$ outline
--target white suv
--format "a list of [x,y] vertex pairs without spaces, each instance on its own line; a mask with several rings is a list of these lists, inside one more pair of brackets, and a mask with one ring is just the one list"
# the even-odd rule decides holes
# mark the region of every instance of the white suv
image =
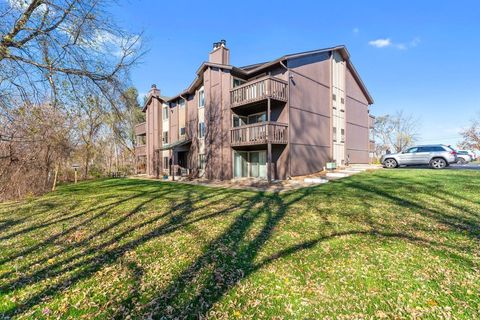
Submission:
[[446,167],[453,163],[457,163],[457,152],[449,146],[438,144],[440,145],[424,145],[412,147],[400,153],[382,155],[381,162],[386,168],[395,168],[401,165],[429,165],[435,169],[441,169]]

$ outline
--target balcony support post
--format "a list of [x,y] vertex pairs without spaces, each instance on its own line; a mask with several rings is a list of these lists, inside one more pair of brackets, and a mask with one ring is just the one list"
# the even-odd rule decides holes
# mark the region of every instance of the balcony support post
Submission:
[[[268,124],[266,127],[267,147],[267,175],[268,183],[270,183],[272,179],[271,168],[272,156],[271,154],[272,152],[270,132],[270,127]],[[271,100],[272,99],[268,98],[267,103],[267,123],[270,123],[271,119]]]

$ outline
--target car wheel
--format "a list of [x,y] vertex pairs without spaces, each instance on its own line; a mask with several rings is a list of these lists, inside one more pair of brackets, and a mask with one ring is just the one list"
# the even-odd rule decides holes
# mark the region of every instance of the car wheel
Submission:
[[446,167],[447,166],[447,162],[442,158],[435,158],[430,161],[430,166],[434,169],[442,169]]
[[395,159],[389,158],[384,161],[384,166],[387,168],[396,168],[398,165],[397,161]]
[[462,158],[458,158],[460,159],[456,162],[459,164],[465,164],[468,162],[464,161],[466,160]]

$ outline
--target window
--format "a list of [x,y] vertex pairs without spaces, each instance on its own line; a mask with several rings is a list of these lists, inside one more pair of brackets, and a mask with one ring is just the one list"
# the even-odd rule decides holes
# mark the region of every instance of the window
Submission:
[[204,170],[206,165],[206,159],[205,154],[199,154],[199,168],[200,170]]
[[345,104],[345,100],[342,96],[341,100],[341,104]]
[[146,143],[146,136],[137,136],[136,139],[136,145],[138,146],[145,145]]
[[185,127],[181,127],[183,128],[180,128],[180,136],[184,136],[185,134]]
[[344,143],[345,141],[345,129],[341,129],[341,141],[339,142]]
[[184,108],[185,106],[185,100],[184,99],[180,99],[178,103],[179,107],[180,108]]
[[205,105],[205,94],[204,89],[205,88],[201,87],[198,93],[198,106],[199,108],[203,108]]
[[166,170],[170,169],[169,168],[169,157],[163,157],[163,168]]
[[233,89],[234,88],[243,84],[247,82],[245,81],[237,78],[233,78],[232,85]]
[[336,94],[333,94],[332,96],[332,100],[335,101],[336,101]]
[[233,127],[237,127],[242,126],[247,124],[247,117],[239,116],[234,114],[233,117]]
[[337,133],[336,127],[333,127],[333,132],[332,134],[333,138],[333,142],[337,142],[337,137],[336,139]]
[[205,136],[205,124],[204,122],[200,122],[198,125],[198,134],[199,138],[204,138]]
[[266,113],[258,113],[260,114],[249,115],[248,118],[248,124],[251,124],[265,122],[266,120]]
[[405,152],[408,153],[416,153],[418,149],[418,147],[414,147],[409,149]]
[[168,106],[163,106],[163,110],[162,108],[163,113],[162,116],[163,120],[168,120],[169,114],[169,110]]
[[162,140],[163,144],[168,144],[168,131],[164,132],[163,131]]

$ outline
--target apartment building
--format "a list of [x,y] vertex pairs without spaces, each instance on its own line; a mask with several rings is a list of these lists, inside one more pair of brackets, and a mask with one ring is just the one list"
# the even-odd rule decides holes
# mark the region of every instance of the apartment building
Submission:
[[368,112],[373,100],[350,60],[350,56],[345,46],[340,46],[286,55],[275,60],[242,67],[230,65],[230,52],[223,40],[214,44],[207,63],[202,63],[196,72],[196,77],[187,89],[173,97],[163,97],[156,85],[152,86],[143,109],[146,114],[146,122],[136,126],[137,143],[136,154],[139,171],[155,177],[168,176],[186,176],[220,180],[238,178],[286,179],[290,177],[311,174],[322,170],[328,162],[335,162],[339,165],[369,162],[373,145],[370,136],[373,118]]

